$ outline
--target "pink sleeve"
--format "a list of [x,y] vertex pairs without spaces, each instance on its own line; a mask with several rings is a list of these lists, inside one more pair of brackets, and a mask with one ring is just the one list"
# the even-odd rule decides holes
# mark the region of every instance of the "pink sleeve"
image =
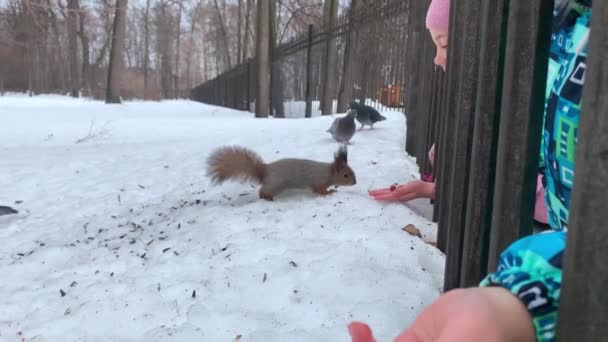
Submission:
[[534,217],[536,221],[544,224],[548,224],[548,215],[545,201],[544,188],[542,182],[542,176],[540,173],[537,178],[536,197]]

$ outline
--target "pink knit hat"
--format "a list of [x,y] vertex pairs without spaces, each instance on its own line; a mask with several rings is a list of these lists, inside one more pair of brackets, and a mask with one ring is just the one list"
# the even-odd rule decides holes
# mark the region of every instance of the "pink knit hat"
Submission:
[[448,33],[449,29],[450,3],[450,0],[432,0],[427,12],[426,21],[426,25],[427,29],[434,29]]

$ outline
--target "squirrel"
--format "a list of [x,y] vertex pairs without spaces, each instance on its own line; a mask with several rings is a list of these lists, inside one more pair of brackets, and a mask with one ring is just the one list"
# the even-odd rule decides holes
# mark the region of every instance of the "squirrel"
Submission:
[[273,201],[275,195],[287,189],[299,189],[308,188],[318,194],[327,195],[337,190],[328,188],[333,185],[351,186],[356,184],[356,177],[354,172],[347,163],[347,150],[344,145],[336,152],[333,163],[326,163],[303,159],[280,159],[267,165],[257,153],[247,148],[236,146],[228,146],[219,148],[212,152],[207,161],[207,174],[216,185],[228,180],[241,181],[254,181],[262,185],[259,193],[259,197],[266,200]]

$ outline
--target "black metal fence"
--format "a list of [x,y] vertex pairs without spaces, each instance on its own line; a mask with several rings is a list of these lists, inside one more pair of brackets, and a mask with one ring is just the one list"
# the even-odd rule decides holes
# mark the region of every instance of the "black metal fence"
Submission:
[[[476,285],[490,271],[495,269],[500,252],[517,239],[532,233],[534,196],[538,160],[553,0],[508,1],[452,0],[447,73],[433,66],[434,46],[424,26],[425,13],[431,0],[401,1],[374,1],[373,8],[357,9],[341,17],[338,25],[327,30],[312,28],[308,35],[278,47],[273,56],[273,65],[279,65],[283,93],[271,95],[288,109],[293,103],[304,102],[296,111],[300,115],[317,108],[327,90],[332,101],[336,101],[333,111],[344,112],[347,99],[358,98],[380,102],[386,87],[398,87],[399,97],[395,107],[403,106],[407,119],[406,151],[417,158],[421,172],[433,172],[436,177],[436,194],[434,216],[438,223],[438,247],[446,253],[445,290]],[[608,280],[608,211],[606,206],[608,190],[608,62],[604,57],[607,53],[608,2],[595,0],[587,74],[577,150],[576,171],[566,253],[564,260],[564,278],[559,317],[559,336],[561,341],[603,341],[608,335],[608,292],[604,288]],[[240,109],[252,108],[253,60],[194,89],[191,97],[202,101]],[[427,152],[435,142],[437,159],[431,170]],[[335,63],[328,61],[325,49],[335,46]],[[323,77],[325,70],[336,77],[324,78],[337,81],[336,86],[327,85]]]
[[[377,0],[370,4],[362,1],[338,17],[334,25],[328,26],[310,26],[308,32],[274,48],[271,54],[271,84],[270,101],[273,115],[280,117],[298,117],[345,112],[350,101],[356,99],[385,110],[389,109],[402,110],[404,103],[404,83],[406,79],[406,58],[405,47],[409,16],[409,1],[397,0]],[[253,111],[256,100],[256,60],[252,59],[192,89],[191,99],[211,104],[224,106],[236,109]]]
[[[407,43],[408,59],[421,61],[419,68],[409,68],[406,107],[408,126],[407,151],[417,157],[421,170],[429,170],[427,152],[432,142],[437,142],[435,217],[438,221],[438,247],[446,252],[445,290],[476,285],[488,271],[494,270],[501,251],[517,239],[532,233],[534,195],[540,145],[553,1],[543,0],[518,1],[498,0],[494,1],[452,0],[447,73],[439,73],[433,69],[431,41],[423,26],[424,14],[430,1],[412,2],[410,10],[410,33]],[[608,21],[608,2],[594,2],[589,60],[577,149],[576,176],[569,226],[567,249],[564,260],[564,276],[559,317],[559,341],[604,341],[608,335],[608,294],[604,289],[608,274],[604,260],[608,260],[608,212],[606,208],[608,185],[608,85],[608,62],[603,57],[607,51],[605,26]]]

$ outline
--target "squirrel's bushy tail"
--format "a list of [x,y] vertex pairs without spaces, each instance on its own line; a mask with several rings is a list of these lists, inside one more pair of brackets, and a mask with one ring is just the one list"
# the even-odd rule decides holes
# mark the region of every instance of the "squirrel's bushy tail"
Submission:
[[234,146],[222,147],[214,151],[209,157],[207,161],[207,175],[212,178],[213,183],[221,183],[227,180],[242,181],[255,181],[261,184],[267,175],[267,167],[260,156],[256,152],[242,147]]

